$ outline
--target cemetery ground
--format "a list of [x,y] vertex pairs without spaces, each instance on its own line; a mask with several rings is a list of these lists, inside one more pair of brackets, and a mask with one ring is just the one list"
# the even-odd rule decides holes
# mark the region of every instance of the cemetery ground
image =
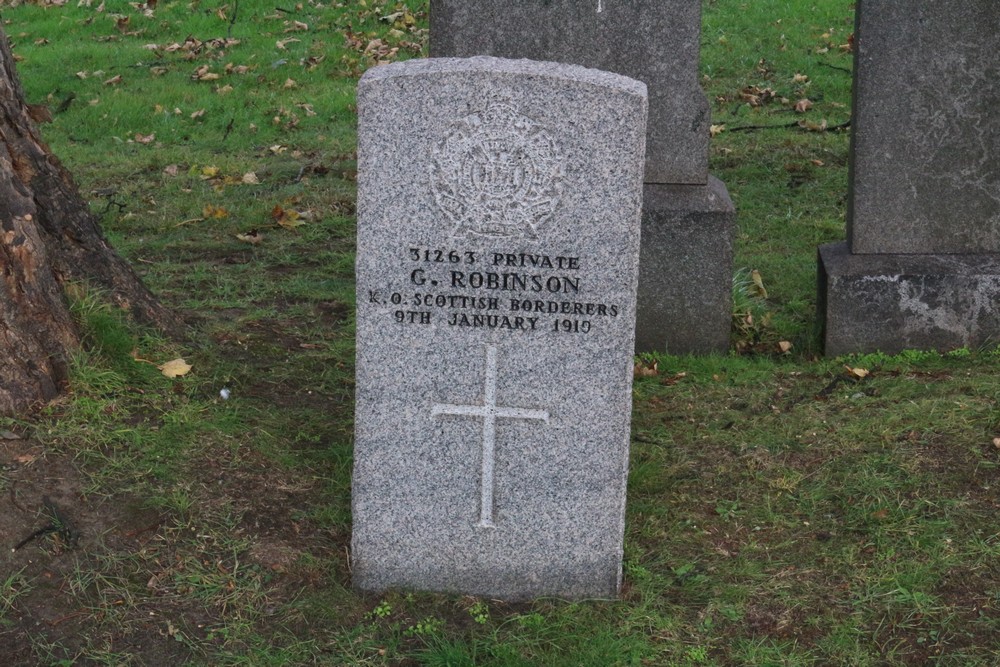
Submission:
[[[159,296],[190,322],[190,336],[174,342],[130,324],[83,284],[70,294],[85,337],[66,396],[28,417],[0,421],[0,661],[7,665],[925,665],[996,664],[1000,659],[1000,488],[996,480],[1000,451],[996,348],[821,358],[815,336],[815,247],[843,238],[850,107],[852,4],[844,0],[717,0],[704,3],[702,72],[713,110],[712,172],[725,181],[739,210],[732,354],[705,358],[645,356],[637,361],[623,591],[620,600],[504,602],[422,593],[359,594],[351,590],[348,561],[353,403],[354,86],[361,71],[378,61],[419,55],[426,47],[427,3],[374,0],[323,4],[161,1],[140,6],[96,2],[26,3],[2,11],[29,101],[47,104],[53,117],[43,134],[76,178],[112,241]],[[170,379],[158,367],[180,357],[192,368]],[[10,549],[45,526],[51,530]]]

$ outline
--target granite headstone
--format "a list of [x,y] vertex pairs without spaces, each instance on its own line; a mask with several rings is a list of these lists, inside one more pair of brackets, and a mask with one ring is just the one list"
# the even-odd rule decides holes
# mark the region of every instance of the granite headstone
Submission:
[[701,0],[521,0],[513,3],[496,0],[431,0],[431,56],[462,56],[485,55],[566,62],[615,72],[646,82],[649,92],[649,120],[647,137],[636,351],[667,351],[673,353],[725,352],[729,349],[735,210],[723,183],[708,174],[709,106],[698,80],[701,16]]
[[649,94],[649,118],[647,129],[645,183],[705,184],[707,179],[710,114],[707,100],[698,83],[701,2],[689,0],[564,0],[501,2],[494,0],[432,0],[430,56],[467,56],[484,55],[564,62],[616,72],[647,83]]
[[646,86],[626,77],[576,66],[481,57],[419,60],[377,67],[365,74],[358,88],[359,138],[357,285],[357,378],[352,557],[354,584],[364,590],[412,588],[516,599],[550,595],[572,598],[616,595],[620,585],[629,431],[646,103]]
[[854,98],[847,242],[820,247],[820,305],[826,354],[880,350],[891,353],[907,348],[944,349],[1000,343],[1000,159],[1000,33],[990,28],[1000,25],[1000,4],[994,0],[971,0],[961,3],[918,0],[902,3],[885,0],[860,0],[856,8]]

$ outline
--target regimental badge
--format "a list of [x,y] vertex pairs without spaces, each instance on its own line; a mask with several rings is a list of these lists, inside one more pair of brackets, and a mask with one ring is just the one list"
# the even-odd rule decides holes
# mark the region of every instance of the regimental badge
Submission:
[[484,110],[462,118],[432,151],[431,184],[436,203],[453,225],[453,236],[460,238],[474,234],[497,238],[525,237],[534,238],[538,229],[552,217],[562,196],[564,175],[562,155],[551,135],[535,121],[519,114],[512,104],[506,101],[492,100]]

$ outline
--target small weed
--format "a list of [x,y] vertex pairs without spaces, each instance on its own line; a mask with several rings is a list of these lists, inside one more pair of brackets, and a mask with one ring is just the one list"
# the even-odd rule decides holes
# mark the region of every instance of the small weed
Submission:
[[404,632],[404,636],[418,636],[423,637],[439,635],[442,630],[445,626],[445,621],[441,619],[433,617],[427,617],[408,627]]
[[489,605],[480,599],[469,607],[468,612],[475,622],[481,625],[485,625],[490,620]]
[[392,605],[387,601],[383,600],[374,608],[365,615],[369,618],[376,619],[384,619],[389,617],[393,613]]

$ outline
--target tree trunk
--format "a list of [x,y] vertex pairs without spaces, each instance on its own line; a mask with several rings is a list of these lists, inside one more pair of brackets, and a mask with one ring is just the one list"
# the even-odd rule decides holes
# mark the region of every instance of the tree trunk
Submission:
[[41,138],[29,114],[6,36],[0,27],[0,414],[19,414],[54,398],[66,383],[69,354],[79,341],[78,333],[69,312],[64,290],[67,283],[85,283],[102,289],[120,306],[141,322],[171,332],[179,331],[179,320],[160,305],[129,266],[112,250],[72,179]]

